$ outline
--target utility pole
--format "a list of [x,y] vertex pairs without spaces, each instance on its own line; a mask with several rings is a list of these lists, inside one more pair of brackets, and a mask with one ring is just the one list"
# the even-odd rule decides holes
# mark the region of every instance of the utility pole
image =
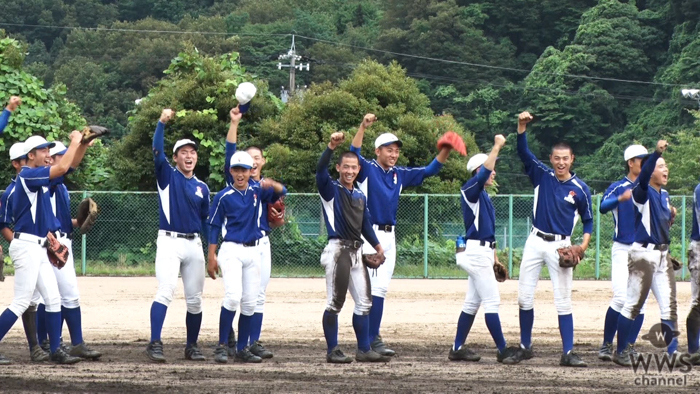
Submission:
[[291,64],[283,64],[280,62],[276,65],[280,71],[283,67],[290,69],[289,90],[290,95],[293,95],[296,87],[295,74],[296,70],[303,71],[304,67],[309,72],[309,62],[305,65],[301,63],[297,65],[295,61],[301,60],[301,56],[297,55],[295,48],[295,37],[296,36],[292,35],[292,42],[290,50],[285,54],[279,55],[278,60],[284,60],[289,59]]

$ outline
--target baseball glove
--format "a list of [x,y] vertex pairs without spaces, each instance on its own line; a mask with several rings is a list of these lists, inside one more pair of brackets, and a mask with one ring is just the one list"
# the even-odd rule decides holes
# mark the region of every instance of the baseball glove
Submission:
[[[268,222],[271,228],[277,228],[282,226],[285,222],[285,205],[282,197],[274,203],[268,205]],[[277,212],[275,215],[275,211]]]
[[96,138],[101,137],[105,135],[110,133],[110,130],[105,127],[92,125],[93,126],[87,126],[83,128],[82,132],[82,138],[81,143],[86,144],[90,142]]
[[681,269],[682,267],[682,262],[673,256],[672,256],[669,254],[667,254],[667,259],[671,264],[673,266],[673,270],[676,271]]
[[584,257],[584,250],[578,245],[573,245],[569,247],[556,249],[559,255],[559,263],[560,267],[567,268],[575,268],[580,262]]
[[446,146],[448,146],[457,151],[463,156],[467,156],[467,151],[466,146],[461,136],[456,133],[452,131],[448,131],[439,139],[437,143],[437,147],[439,150]]
[[80,229],[80,234],[85,234],[92,228],[96,221],[99,212],[99,208],[95,202],[91,198],[87,198],[81,201],[77,209],[77,216],[76,220],[78,225]]
[[494,273],[497,281],[500,282],[504,282],[508,277],[508,271],[506,267],[502,264],[500,262],[496,262],[493,267]]
[[384,263],[385,259],[384,257],[380,258],[376,253],[374,254],[363,254],[362,256],[363,262],[367,268],[374,269],[376,269]]
[[47,248],[47,253],[51,264],[60,269],[64,267],[67,261],[69,255],[69,251],[67,247],[59,242],[53,233],[49,232],[46,238],[46,242],[44,246]]

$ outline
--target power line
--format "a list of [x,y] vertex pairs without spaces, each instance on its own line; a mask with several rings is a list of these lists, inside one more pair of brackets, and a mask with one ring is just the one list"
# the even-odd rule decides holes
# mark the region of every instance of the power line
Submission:
[[68,30],[100,31],[113,32],[124,32],[147,33],[170,34],[196,34],[207,35],[230,36],[273,36],[286,37],[291,35],[291,33],[240,33],[218,32],[194,31],[170,30],[131,29],[118,28],[88,27],[65,26],[47,25],[25,24],[0,22],[0,26],[30,27],[37,28],[57,29]]

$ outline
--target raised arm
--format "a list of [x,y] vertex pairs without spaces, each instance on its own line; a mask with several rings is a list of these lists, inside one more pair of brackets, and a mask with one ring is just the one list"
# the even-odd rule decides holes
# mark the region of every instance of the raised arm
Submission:
[[230,163],[231,157],[235,154],[236,150],[238,126],[242,116],[242,114],[238,106],[230,110],[230,124],[226,139],[225,154],[225,178],[227,184],[233,184],[233,178],[230,172]]
[[50,167],[49,176],[50,179],[61,177],[67,173],[71,167],[72,162],[73,163],[76,153],[81,145],[82,135],[79,131],[75,130],[70,134],[71,141],[67,150],[58,163]]
[[0,134],[2,134],[8,123],[11,115],[18,107],[21,103],[21,98],[17,96],[11,96],[7,106],[0,115]]
[[337,146],[344,141],[344,134],[341,132],[334,132],[331,136],[326,150],[322,154],[317,165],[316,172],[316,181],[319,192],[324,200],[328,201],[333,198],[333,187],[328,169],[333,153]]
[[164,136],[165,124],[174,116],[174,111],[170,109],[164,109],[161,114],[154,134],[152,147],[153,151],[157,179],[159,184],[164,184],[167,180],[164,168],[168,163],[164,151]]
[[355,151],[352,148],[358,149],[357,153],[359,154],[359,150],[362,145],[365,130],[371,126],[377,119],[374,114],[368,113],[364,117],[359,127],[357,132],[353,138],[351,146],[351,151]]

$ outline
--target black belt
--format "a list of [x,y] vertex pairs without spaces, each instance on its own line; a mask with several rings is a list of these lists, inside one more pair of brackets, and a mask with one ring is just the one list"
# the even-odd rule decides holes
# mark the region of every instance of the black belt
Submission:
[[539,231],[538,230],[535,234],[535,235],[548,242],[552,242],[557,240],[557,237],[561,237],[560,241],[561,240],[565,240],[569,237],[562,235],[558,235],[546,234]]
[[193,239],[197,238],[198,235],[193,233],[186,234],[170,232],[171,231],[165,231],[165,235],[171,237],[181,238],[189,240],[193,240]]
[[245,243],[242,243],[243,246],[248,247],[253,247],[258,245],[260,240],[259,239],[257,240]]
[[494,242],[485,241],[484,240],[480,241],[480,246],[487,246],[491,249],[496,249],[497,244],[494,240]]
[[[653,244],[653,250],[666,251],[668,250],[669,246],[668,244]],[[647,243],[644,243],[640,245],[644,248],[649,248],[647,247],[651,244]]]
[[331,238],[336,240],[343,246],[355,249],[358,249],[362,247],[363,242],[360,240],[349,240],[337,238]]
[[382,225],[377,225],[379,231],[383,231],[389,233],[393,231],[393,227],[395,226],[388,224],[380,224]]
[[70,239],[72,240],[73,236],[72,238],[72,233],[68,233],[60,232],[60,236],[63,237],[68,238],[66,239]]

